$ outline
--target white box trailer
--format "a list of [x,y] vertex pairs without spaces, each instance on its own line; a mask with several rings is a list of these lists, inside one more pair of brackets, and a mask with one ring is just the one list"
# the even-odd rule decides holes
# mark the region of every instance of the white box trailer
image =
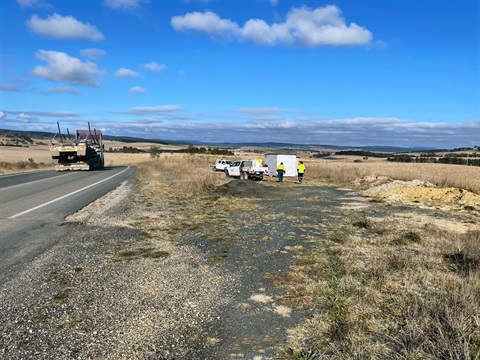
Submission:
[[283,176],[289,177],[293,177],[297,176],[298,159],[296,155],[282,154],[266,154],[264,163],[268,166],[270,175],[276,176],[276,169],[278,165],[282,162],[285,167],[286,172]]

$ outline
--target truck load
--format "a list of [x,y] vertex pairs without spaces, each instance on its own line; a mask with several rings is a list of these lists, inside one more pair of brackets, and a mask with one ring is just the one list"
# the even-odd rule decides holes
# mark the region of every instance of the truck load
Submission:
[[54,136],[51,141],[50,153],[53,159],[58,161],[55,167],[55,171],[76,170],[88,170],[104,168],[104,149],[102,133],[95,129],[91,130],[89,122],[88,125],[88,130],[76,130],[75,135],[71,135],[68,129],[66,135],[62,134],[59,123],[57,123],[58,131]]
[[269,170],[268,166],[264,165],[256,160],[241,160],[233,163],[229,165],[225,171],[228,177],[239,177],[243,179],[256,180],[262,180],[264,175],[269,175]]
[[284,154],[266,154],[264,163],[271,169],[270,176],[276,176],[276,168],[282,161],[286,171],[283,177],[293,177],[297,176],[298,159],[296,155]]

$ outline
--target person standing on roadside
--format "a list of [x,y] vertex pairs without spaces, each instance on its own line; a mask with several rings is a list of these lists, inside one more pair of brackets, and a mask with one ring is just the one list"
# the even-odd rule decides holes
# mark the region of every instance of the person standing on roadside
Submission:
[[277,182],[283,182],[283,177],[286,172],[285,165],[284,167],[283,162],[281,162],[277,167],[276,172],[277,170]]
[[303,180],[303,178],[305,171],[306,168],[302,161],[300,161],[300,163],[297,168],[298,178],[299,183],[301,184]]

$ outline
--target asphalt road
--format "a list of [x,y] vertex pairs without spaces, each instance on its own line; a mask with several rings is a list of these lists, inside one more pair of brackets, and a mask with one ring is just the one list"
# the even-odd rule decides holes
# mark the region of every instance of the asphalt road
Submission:
[[0,286],[22,269],[33,259],[61,240],[61,233],[60,228],[66,216],[70,215],[114,189],[124,181],[130,179],[136,168],[128,167],[109,167],[102,170],[87,172],[80,171],[72,172],[62,172],[46,171],[0,176]]

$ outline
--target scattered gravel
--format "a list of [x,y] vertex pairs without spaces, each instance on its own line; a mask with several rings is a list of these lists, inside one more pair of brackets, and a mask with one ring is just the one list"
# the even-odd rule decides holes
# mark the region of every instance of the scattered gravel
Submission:
[[[186,245],[179,246],[155,233],[145,233],[134,228],[135,219],[144,212],[141,203],[130,190],[127,184],[73,216],[53,234],[61,239],[54,247],[34,260],[20,275],[3,286],[0,297],[0,358],[11,359],[65,358],[86,359],[96,358],[107,359],[194,359],[208,343],[204,330],[214,317],[214,309],[228,299],[220,291],[230,279],[209,264],[207,259],[194,247]],[[153,216],[169,210],[158,204],[147,209]],[[147,249],[138,256],[132,250]]]

